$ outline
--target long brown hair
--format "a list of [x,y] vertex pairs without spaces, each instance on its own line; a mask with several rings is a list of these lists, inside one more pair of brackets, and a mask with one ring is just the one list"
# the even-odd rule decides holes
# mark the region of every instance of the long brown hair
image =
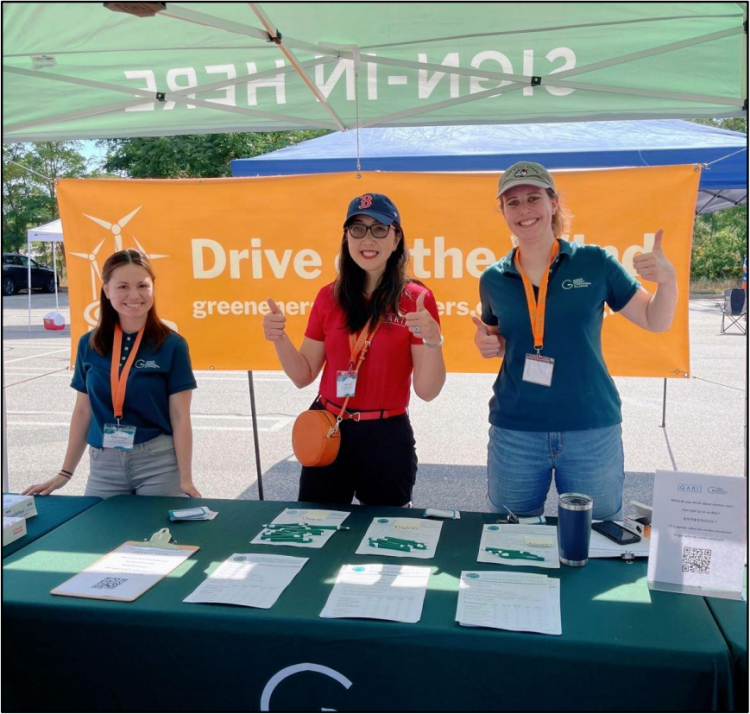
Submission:
[[398,241],[396,248],[389,257],[384,271],[370,299],[365,297],[366,271],[359,267],[350,255],[347,238],[347,226],[344,227],[340,251],[338,258],[339,273],[334,285],[334,295],[346,316],[346,325],[349,333],[357,333],[371,320],[373,324],[390,312],[398,314],[400,298],[409,280],[407,273],[409,254],[401,224],[394,222],[393,225]]
[[[101,355],[106,356],[112,352],[115,328],[119,321],[119,317],[102,287],[100,291],[100,315],[98,324],[91,333],[88,344]],[[152,267],[146,255],[134,249],[120,250],[113,254],[106,260],[102,269],[102,280],[104,284],[108,284],[115,270],[124,265],[133,264],[145,269],[155,283],[156,277]],[[148,313],[143,339],[152,350],[157,350],[171,333],[171,329],[161,321],[157,314],[154,302]]]

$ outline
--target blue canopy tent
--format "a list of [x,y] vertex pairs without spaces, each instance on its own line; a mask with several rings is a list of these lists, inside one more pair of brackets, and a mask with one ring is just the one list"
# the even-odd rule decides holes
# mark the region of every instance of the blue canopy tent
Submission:
[[[747,203],[747,135],[681,120],[622,121],[502,125],[374,128],[359,130],[361,169],[367,171],[502,171],[520,159],[535,160],[551,169],[622,167],[700,163],[706,165],[702,174],[696,213],[706,213]],[[232,176],[269,176],[353,171],[356,167],[357,139],[355,131],[331,134],[257,157],[231,161]]]

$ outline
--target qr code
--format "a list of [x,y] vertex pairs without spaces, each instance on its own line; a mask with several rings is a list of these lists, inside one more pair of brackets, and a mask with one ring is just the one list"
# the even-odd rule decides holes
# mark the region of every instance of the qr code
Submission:
[[706,549],[687,547],[683,547],[682,564],[682,571],[690,573],[709,574],[710,570],[712,550]]
[[117,588],[124,583],[128,581],[128,578],[106,577],[91,587],[95,589],[112,590]]

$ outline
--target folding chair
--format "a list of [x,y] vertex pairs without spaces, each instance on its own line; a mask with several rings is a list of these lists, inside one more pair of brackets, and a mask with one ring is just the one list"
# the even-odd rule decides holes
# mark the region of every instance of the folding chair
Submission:
[[[717,303],[722,311],[721,334],[724,334],[734,326],[737,327],[742,334],[747,334],[747,328],[746,324],[747,316],[747,306],[746,291],[742,289],[729,289],[724,291],[724,303]],[[741,323],[744,319],[745,324]]]

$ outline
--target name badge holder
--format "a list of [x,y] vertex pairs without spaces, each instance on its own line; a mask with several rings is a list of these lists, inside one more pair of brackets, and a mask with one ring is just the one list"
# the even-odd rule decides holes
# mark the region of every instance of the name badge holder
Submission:
[[336,380],[337,394],[338,398],[355,397],[357,378],[357,371],[351,370],[345,370],[343,371],[338,371]]
[[134,446],[134,440],[136,431],[136,427],[129,426],[118,424],[105,424],[103,432],[103,448],[110,448],[120,450],[132,450]]
[[526,354],[523,375],[522,377],[523,381],[536,384],[547,387],[551,387],[555,359],[536,354]]

